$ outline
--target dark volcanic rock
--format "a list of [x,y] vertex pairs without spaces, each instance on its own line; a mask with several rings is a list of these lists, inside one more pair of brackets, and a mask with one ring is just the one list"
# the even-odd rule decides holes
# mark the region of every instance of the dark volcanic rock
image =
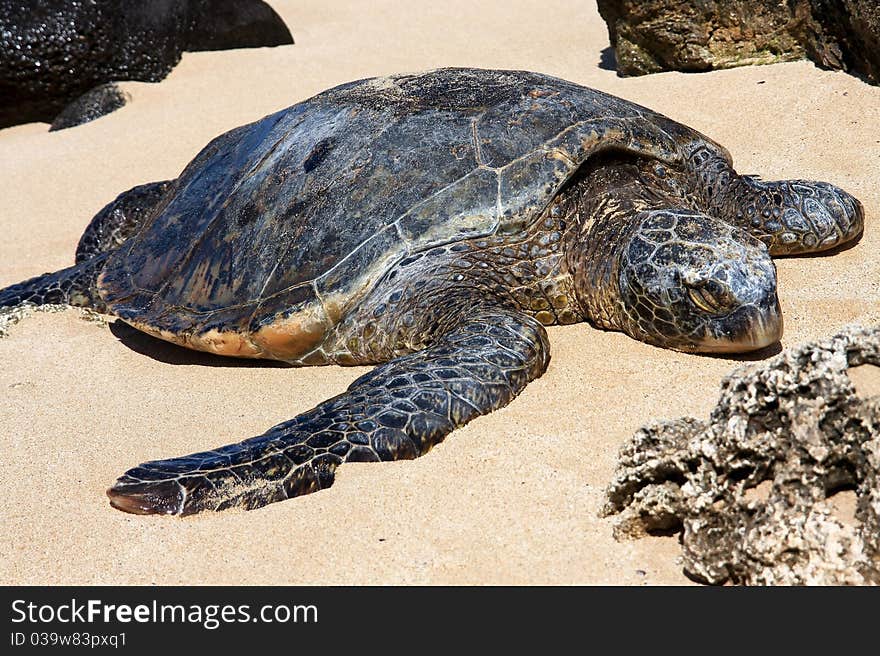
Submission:
[[815,37],[809,40],[806,46],[809,57],[821,65],[833,68],[840,68],[865,77],[869,81],[875,84],[880,83],[880,4],[875,0],[811,0],[819,27]]
[[114,83],[107,83],[94,88],[81,96],[65,107],[55,118],[48,131],[57,131],[92,121],[125,105],[130,99],[129,95],[124,92]]
[[620,75],[637,75],[668,70],[699,71],[751,64],[771,63],[808,57],[822,66],[841,69],[860,75],[875,83],[880,82],[880,4],[874,0],[719,0],[598,0],[599,11],[607,24]]
[[160,81],[179,63],[183,51],[283,45],[293,43],[289,30],[271,8],[260,0],[151,0],[147,2],[132,2],[125,0],[0,0],[0,128],[32,121],[51,122],[64,107],[98,85],[120,80]]
[[286,25],[270,6],[261,1],[251,0],[190,0],[190,26],[187,35],[186,51],[203,51],[272,46],[292,44],[293,39]]
[[708,422],[687,418],[646,426],[621,451],[618,472],[609,488],[605,515],[622,513],[615,527],[616,538],[637,537],[646,533],[681,529],[685,572],[707,583],[772,584],[880,584],[880,327],[869,330],[849,329],[827,340],[787,351],[762,364],[739,369],[723,380],[721,397]]

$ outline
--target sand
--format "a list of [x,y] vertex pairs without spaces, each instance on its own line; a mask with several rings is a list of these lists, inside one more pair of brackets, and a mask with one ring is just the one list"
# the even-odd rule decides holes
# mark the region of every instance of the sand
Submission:
[[[553,360],[547,372],[506,409],[476,420],[417,461],[343,466],[332,489],[251,512],[210,514],[186,519],[129,516],[110,508],[103,491],[124,470],[146,460],[183,454],[248,438],[338,392],[367,369],[251,367],[187,352],[120,327],[84,322],[77,311],[29,316],[0,341],[0,510],[0,584],[454,584],[683,584],[677,538],[666,536],[618,544],[611,536],[612,521],[596,516],[620,446],[649,419],[707,414],[716,401],[720,379],[742,361],[677,354],[583,325],[549,329]],[[650,106],[711,136],[730,148],[739,170],[773,178],[801,177],[835,182],[863,200],[867,217],[865,236],[857,246],[829,257],[778,260],[779,292],[785,315],[785,347],[830,333],[851,322],[876,322],[880,316],[879,259],[880,90],[841,72],[823,71],[806,62],[687,75],[671,73],[624,80],[599,65],[609,41],[592,1],[431,2],[278,0],[271,2],[292,29],[297,45],[280,48],[186,54],[172,74],[160,84],[124,83],[134,100],[120,111],[81,127],[50,134],[42,123],[0,130],[0,286],[70,264],[80,232],[98,209],[134,184],[174,177],[205,143],[219,133],[294,103],[335,84],[360,77],[452,65],[531,69],[567,78]]]

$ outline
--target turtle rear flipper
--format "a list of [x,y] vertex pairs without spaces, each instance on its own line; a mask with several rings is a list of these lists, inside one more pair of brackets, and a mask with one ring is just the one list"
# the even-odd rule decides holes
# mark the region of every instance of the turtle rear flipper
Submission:
[[68,305],[89,308],[99,312],[106,312],[106,306],[97,291],[97,278],[101,271],[107,257],[106,253],[56,272],[44,274],[7,287],[0,290],[0,308],[10,308],[25,305]]
[[97,281],[109,254],[116,249],[149,219],[172,187],[174,181],[162,181],[137,186],[121,194],[99,211],[88,225],[77,246],[74,266],[55,272],[43,274],[0,290],[0,308],[24,305],[68,305],[88,308],[101,312],[107,312],[107,306],[98,293]]
[[263,435],[211,451],[168,460],[152,461],[128,471],[107,491],[112,506],[124,511],[142,514],[190,514],[204,510],[221,510],[233,507],[250,509],[331,486],[337,465],[347,461],[382,461],[416,458],[444,438],[451,431],[476,417],[506,405],[532,380],[544,373],[550,357],[545,330],[536,320],[514,311],[489,310],[476,313],[424,350],[399,357],[357,379],[346,392],[289,421],[274,427]]
[[169,180],[138,185],[121,194],[98,212],[86,228],[77,245],[75,262],[80,263],[96,255],[115,249],[136,232],[153,213],[167,196],[174,182]]
[[122,193],[98,212],[85,230],[76,249],[76,264],[71,267],[25,280],[0,290],[0,308],[29,304],[34,305],[71,305],[88,308],[101,312],[107,312],[107,306],[98,294],[97,281],[108,255],[133,234],[151,217],[171,188],[173,181],[167,180],[137,186]]

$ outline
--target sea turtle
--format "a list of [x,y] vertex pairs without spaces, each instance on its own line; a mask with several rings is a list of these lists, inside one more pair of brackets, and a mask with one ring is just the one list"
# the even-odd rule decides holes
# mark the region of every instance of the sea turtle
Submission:
[[586,321],[659,346],[691,352],[748,352],[778,341],[782,328],[772,255],[821,251],[854,240],[863,228],[860,202],[829,183],[797,181],[765,182],[734,172],[728,151],[698,132],[631,102],[557,78],[531,72],[451,68],[349,82],[213,139],[175,180],[144,185],[122,194],[95,217],[79,243],[75,266],[0,290],[0,306],[65,302],[112,314],[142,331],[190,348],[236,357],[277,359],[298,365],[379,365],[337,396],[255,438],[209,451],[143,464],[128,471],[107,491],[113,506],[128,512],[182,514],[235,507],[251,508],[328,487],[340,463],[415,458],[471,419],[505,405],[548,367],[549,349],[545,326]]

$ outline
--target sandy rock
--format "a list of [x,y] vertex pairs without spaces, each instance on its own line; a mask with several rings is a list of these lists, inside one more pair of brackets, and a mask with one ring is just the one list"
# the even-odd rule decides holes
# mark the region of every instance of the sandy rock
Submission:
[[599,10],[607,24],[621,75],[639,75],[666,70],[700,71],[746,65],[771,63],[808,58],[825,67],[845,70],[862,76],[876,84],[880,79],[880,6],[872,0],[792,0],[786,3],[775,0],[656,0],[649,2],[634,0],[598,0]]

